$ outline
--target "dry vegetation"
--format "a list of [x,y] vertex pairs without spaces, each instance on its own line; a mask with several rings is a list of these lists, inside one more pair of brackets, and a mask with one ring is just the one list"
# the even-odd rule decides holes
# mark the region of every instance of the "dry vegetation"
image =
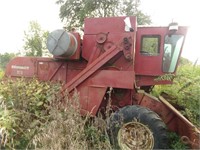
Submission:
[[25,81],[24,79],[18,79],[15,81],[9,80],[1,81],[0,88],[1,97],[0,102],[1,105],[0,110],[1,142],[1,148],[14,149],[78,149],[82,150],[93,149],[111,149],[108,137],[106,133],[106,127],[102,129],[99,125],[99,119],[95,118],[91,118],[89,115],[82,117],[79,112],[78,94],[76,92],[71,99],[66,95],[64,100],[61,100],[57,94],[61,86],[49,83],[41,83],[34,79],[34,80]]

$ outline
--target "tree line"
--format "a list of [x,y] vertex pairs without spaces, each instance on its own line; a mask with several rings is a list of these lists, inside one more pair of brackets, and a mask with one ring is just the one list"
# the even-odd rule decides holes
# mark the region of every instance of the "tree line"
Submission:
[[57,0],[57,2],[56,2],[60,7],[60,13],[59,15],[62,21],[66,24],[66,28],[69,30],[74,27],[82,27],[83,25],[84,19],[90,17],[104,17],[123,16],[137,16],[137,20],[139,25],[141,25],[150,24],[151,22],[150,16],[142,12],[139,8],[140,4],[140,0],[75,0],[77,1],[71,0]]

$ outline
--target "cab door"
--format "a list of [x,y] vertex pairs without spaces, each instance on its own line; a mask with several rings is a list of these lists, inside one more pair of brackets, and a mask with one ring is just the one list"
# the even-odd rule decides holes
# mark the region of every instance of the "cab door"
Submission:
[[136,38],[135,62],[135,69],[136,75],[149,76],[157,76],[162,75],[166,73],[175,73],[178,61],[178,60],[180,56],[184,41],[186,32],[187,32],[187,27],[179,27],[178,30],[171,31],[170,32],[168,27],[138,27]]
[[149,75],[151,76],[158,75],[162,74],[162,70],[161,68],[162,64],[163,46],[164,40],[163,42],[163,37],[165,34],[167,30],[167,28],[147,27],[138,27],[136,39],[136,43],[135,62],[135,69],[136,75]]

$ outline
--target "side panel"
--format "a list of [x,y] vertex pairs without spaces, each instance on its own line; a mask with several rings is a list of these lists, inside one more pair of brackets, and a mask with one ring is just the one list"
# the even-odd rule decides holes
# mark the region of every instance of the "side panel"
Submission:
[[[137,30],[136,23],[136,17],[109,17],[107,18],[91,18],[85,19],[85,24],[83,40],[82,55],[83,58],[89,61],[92,54],[96,51],[100,51],[100,53],[102,53],[109,49],[112,45],[121,46],[124,38],[127,37],[127,38],[132,37],[131,46],[135,48],[135,42],[134,44],[136,31]],[[130,18],[130,24],[133,30],[131,31],[125,31],[126,24],[125,24],[124,20],[125,18],[129,20]],[[134,53],[132,49],[131,51],[133,53]]]
[[[96,115],[97,112],[102,101],[103,100],[106,93],[107,88],[111,87],[114,88],[118,88],[122,90],[115,91],[115,97],[117,93],[120,95],[124,95],[123,90],[123,88],[125,92],[127,89],[131,89],[129,91],[133,89],[134,89],[134,72],[132,71],[126,71],[106,70],[101,70],[96,73],[89,78],[84,81],[84,82],[77,87],[78,92],[79,90],[80,98],[80,102],[82,110],[82,114],[90,113],[92,115]],[[115,106],[123,106],[129,104],[130,104],[130,98],[125,100],[124,101],[124,97],[121,97],[119,101],[118,99],[116,102],[116,97],[112,103],[119,104]]]
[[[86,18],[84,22],[85,22],[84,34],[86,35],[89,34],[97,34],[102,32],[107,33],[124,33],[125,31],[125,24],[124,20],[126,17],[105,17],[103,18]],[[136,17],[132,16],[128,18],[130,18],[130,22],[134,30],[135,30],[136,21]]]
[[5,76],[8,77],[15,78],[19,77],[32,78],[34,77],[40,79],[38,80],[47,81],[55,81],[64,83],[68,82],[84,69],[86,65],[86,61],[74,61],[58,60],[60,61],[51,58],[33,57],[17,57],[15,58],[9,62],[6,68]]
[[95,87],[105,87],[119,88],[130,89],[134,89],[134,84],[135,76],[133,71],[124,71],[106,70],[101,70],[103,71],[99,71],[95,76],[90,79],[90,86]]
[[37,63],[35,58],[29,57],[17,57],[13,59],[7,64],[5,74],[5,76],[10,77],[33,77],[37,75]]

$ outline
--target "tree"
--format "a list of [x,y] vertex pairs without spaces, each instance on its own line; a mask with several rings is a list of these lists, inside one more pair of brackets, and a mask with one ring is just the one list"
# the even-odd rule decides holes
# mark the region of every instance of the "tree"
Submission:
[[45,52],[47,48],[46,46],[46,42],[48,35],[49,32],[47,31],[43,31],[41,28],[41,27],[38,22],[34,21],[32,21],[31,20],[29,29],[28,31],[24,31],[24,36],[25,46],[24,44],[25,54],[27,56],[42,56]]
[[7,53],[7,52],[3,54],[0,54],[0,70],[3,69],[1,70],[5,70],[7,64],[10,60],[16,56],[16,54],[12,53]]
[[126,16],[124,15],[132,16],[136,15],[138,18],[138,24],[150,24],[151,22],[150,16],[144,14],[138,9],[140,4],[140,0],[76,0],[78,1],[70,0],[57,0],[56,4],[60,5],[60,17],[62,21],[66,23],[66,26],[69,31],[72,27],[81,27],[83,24],[84,18],[89,17],[100,17],[121,16]]
[[151,21],[150,16],[143,13],[142,12],[142,11],[138,9],[140,5],[140,0],[123,0],[123,4],[121,10],[122,14],[128,16],[137,16],[137,23],[140,25],[151,24]]

